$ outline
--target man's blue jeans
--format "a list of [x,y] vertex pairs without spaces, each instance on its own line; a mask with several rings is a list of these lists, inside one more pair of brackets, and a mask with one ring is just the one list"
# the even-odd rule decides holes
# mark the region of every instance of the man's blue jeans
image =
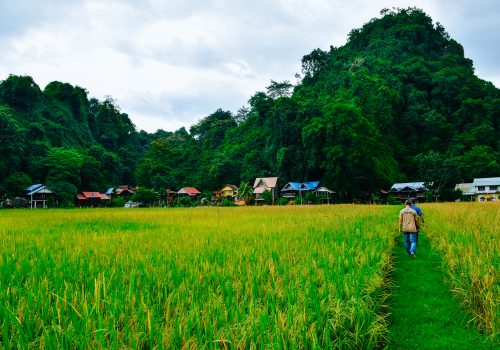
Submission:
[[404,243],[407,254],[415,254],[416,252],[417,246],[417,242],[418,234],[415,232],[404,232]]

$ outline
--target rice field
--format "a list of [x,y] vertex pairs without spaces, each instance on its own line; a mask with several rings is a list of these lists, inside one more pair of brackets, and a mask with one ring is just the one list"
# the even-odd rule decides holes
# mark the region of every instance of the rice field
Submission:
[[443,269],[447,273],[449,287],[459,299],[464,307],[472,316],[471,322],[478,328],[490,337],[500,341],[500,206],[498,202],[490,203],[474,203],[434,204],[423,207],[424,215],[429,217],[428,221],[433,221],[425,231],[443,257]]
[[[386,299],[389,291],[393,249],[402,241],[396,230],[399,206],[336,205],[332,206],[154,209],[0,210],[0,348],[75,349],[102,348],[169,349],[291,349],[378,348],[387,344],[388,328]],[[449,286],[472,316],[470,322],[492,338],[498,340],[500,304],[499,265],[499,229],[500,205],[496,203],[423,204],[427,225],[425,233],[442,256]]]
[[333,206],[157,209],[11,210],[0,211],[0,337],[3,348],[51,348],[218,349],[375,348],[384,343],[389,332],[383,304],[387,296],[386,277],[390,268],[398,209],[391,207],[341,205]]

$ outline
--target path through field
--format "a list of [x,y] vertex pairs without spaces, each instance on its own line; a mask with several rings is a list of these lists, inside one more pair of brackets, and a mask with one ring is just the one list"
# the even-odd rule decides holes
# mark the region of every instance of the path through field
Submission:
[[390,349],[493,349],[493,344],[472,327],[468,327],[467,323],[471,316],[466,314],[459,306],[458,301],[454,299],[448,287],[444,282],[444,274],[439,270],[440,256],[431,248],[429,239],[424,234],[420,234],[416,260],[407,257],[403,244],[403,238],[399,236],[394,255],[395,269],[393,273],[394,290],[389,301],[390,309],[391,335]]

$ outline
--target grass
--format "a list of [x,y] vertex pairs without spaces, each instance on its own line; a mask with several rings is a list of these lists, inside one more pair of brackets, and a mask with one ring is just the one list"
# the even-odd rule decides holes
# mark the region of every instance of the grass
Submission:
[[[493,341],[482,335],[475,328],[470,325],[471,316],[462,309],[457,299],[452,294],[445,282],[445,275],[441,269],[442,258],[440,254],[431,247],[428,237],[425,233],[420,235],[416,260],[406,256],[402,237],[398,237],[398,245],[394,255],[395,269],[392,274],[394,289],[389,301],[391,313],[391,327],[389,347],[395,349],[491,349],[495,348]],[[428,221],[432,222],[429,216]]]
[[57,210],[29,211],[0,211],[0,341],[4,347],[39,348],[226,348],[245,349],[268,348],[284,349],[301,348],[377,348],[386,341],[388,323],[382,312],[386,300],[385,279],[390,263],[394,239],[385,230],[392,220],[394,208],[347,206],[242,208]]

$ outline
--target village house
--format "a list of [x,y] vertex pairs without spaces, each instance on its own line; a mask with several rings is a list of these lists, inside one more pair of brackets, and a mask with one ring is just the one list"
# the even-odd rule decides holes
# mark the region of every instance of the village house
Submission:
[[272,198],[273,203],[277,197],[276,190],[277,183],[278,177],[268,177],[266,178],[256,178],[253,187],[253,193],[255,196],[255,200],[256,204],[262,204],[264,199],[262,195],[266,189],[271,192]]
[[111,199],[109,200],[113,199],[115,192],[114,193],[114,188],[108,188],[104,194],[105,194]]
[[462,194],[461,195],[462,199],[466,201],[474,201],[475,199],[475,189],[473,183],[460,183],[455,186],[455,190],[460,190]]
[[160,192],[159,195],[160,198],[167,207],[169,207],[173,206],[175,197],[176,196],[176,192],[170,189],[166,189],[164,192]]
[[395,183],[389,191],[389,195],[393,196],[393,197],[402,201],[402,202],[408,199],[412,198],[417,199],[418,202],[422,202],[425,201],[425,194],[428,190],[424,182],[410,182],[408,183]]
[[498,200],[500,193],[500,177],[493,177],[491,178],[475,178],[473,182],[474,191],[478,202],[493,201]]
[[334,194],[336,194],[336,192],[326,187],[319,187],[313,192],[316,196],[320,197],[323,204],[330,204],[331,201]]
[[107,202],[111,199],[105,194],[103,194],[99,192],[81,192],[83,193],[77,195],[76,201],[76,205],[80,207],[93,207],[106,206]]
[[117,188],[115,192],[115,196],[125,198],[123,199],[127,199],[134,195],[136,191],[136,188],[126,185],[122,185]]
[[319,185],[319,181],[315,181],[313,182],[289,182],[282,188],[281,192],[281,196],[286,199],[290,201],[294,200],[297,196],[301,204],[304,193],[315,191]]
[[220,190],[215,192],[215,197],[216,199],[221,198],[226,198],[230,197],[231,199],[235,197],[238,190],[238,187],[234,185],[228,184],[227,184]]
[[48,199],[55,194],[50,190],[43,184],[36,184],[28,187],[24,190],[25,196],[26,196],[31,208],[47,208]]
[[199,197],[201,194],[202,193],[195,188],[193,187],[183,187],[176,193],[178,198],[180,198],[184,196],[187,196],[192,199],[195,200],[199,199]]

